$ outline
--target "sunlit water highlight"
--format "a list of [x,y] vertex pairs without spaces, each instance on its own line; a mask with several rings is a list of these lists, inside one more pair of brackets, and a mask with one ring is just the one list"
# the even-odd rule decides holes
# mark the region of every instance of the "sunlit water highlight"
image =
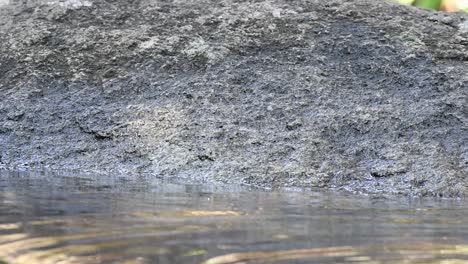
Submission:
[[202,263],[206,264],[277,263],[468,263],[468,204],[462,200],[425,200],[405,198],[363,197],[324,192],[300,192],[247,190],[239,187],[213,186],[180,184],[145,178],[66,176],[50,174],[7,173],[3,171],[0,175],[0,263],[125,263]]

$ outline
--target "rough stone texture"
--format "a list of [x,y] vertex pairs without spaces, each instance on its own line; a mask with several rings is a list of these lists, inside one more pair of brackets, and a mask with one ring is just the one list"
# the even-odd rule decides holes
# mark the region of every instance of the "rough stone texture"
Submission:
[[161,177],[185,177],[201,181],[218,181],[275,187],[290,186],[332,188],[371,193],[392,193],[416,195],[468,196],[468,29],[467,14],[445,14],[376,1],[260,0],[132,0],[67,1],[18,1],[0,9],[0,168],[35,167],[135,174],[143,173]]

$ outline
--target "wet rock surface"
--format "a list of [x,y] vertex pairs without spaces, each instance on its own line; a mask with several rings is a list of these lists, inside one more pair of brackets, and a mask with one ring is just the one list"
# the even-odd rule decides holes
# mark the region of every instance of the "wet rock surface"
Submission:
[[356,192],[448,196],[468,196],[468,101],[468,15],[439,13],[377,1],[234,1],[152,1],[148,0],[120,1],[75,1],[14,2],[0,8],[0,167],[18,168],[74,169],[102,173],[152,174],[156,177],[185,177],[199,181],[217,181],[274,187],[291,186],[345,189]]

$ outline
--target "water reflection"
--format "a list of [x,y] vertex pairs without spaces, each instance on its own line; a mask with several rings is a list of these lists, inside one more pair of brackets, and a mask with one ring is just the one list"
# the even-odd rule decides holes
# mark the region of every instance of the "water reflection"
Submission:
[[468,263],[468,206],[464,201],[448,200],[423,200],[404,198],[360,197],[319,192],[268,192],[257,190],[247,190],[240,187],[193,185],[143,178],[134,179],[130,178],[105,176],[99,177],[37,173],[33,174],[0,172],[0,260],[15,263],[201,263],[205,264],[262,263]]

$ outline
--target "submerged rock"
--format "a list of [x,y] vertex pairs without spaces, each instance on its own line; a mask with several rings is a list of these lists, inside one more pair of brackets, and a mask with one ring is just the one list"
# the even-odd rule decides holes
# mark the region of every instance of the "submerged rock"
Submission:
[[439,13],[378,1],[289,1],[285,0],[257,1],[100,0],[92,1],[62,1],[31,1],[13,2],[0,8],[0,164],[4,168],[27,167],[45,167],[51,169],[76,169],[84,171],[151,174],[160,177],[186,177],[201,181],[218,181],[275,187],[288,186],[335,188],[359,192],[449,196],[468,196],[468,33],[466,26],[468,15]]

